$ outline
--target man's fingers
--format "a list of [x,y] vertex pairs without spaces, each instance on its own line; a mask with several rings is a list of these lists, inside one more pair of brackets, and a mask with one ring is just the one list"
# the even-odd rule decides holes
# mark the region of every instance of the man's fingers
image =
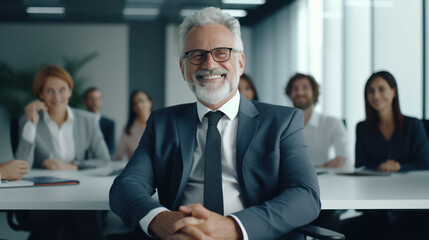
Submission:
[[171,233],[176,233],[186,227],[189,226],[197,225],[205,222],[205,220],[196,218],[194,217],[184,217],[175,222],[172,226],[170,230]]
[[187,226],[183,228],[182,228],[180,232],[180,233],[175,234],[168,237],[167,240],[186,240],[190,239],[203,240],[212,240],[214,239],[204,234],[201,230],[194,226]]
[[192,205],[184,206],[180,206],[178,210],[187,215],[190,215],[197,218],[206,219],[210,216],[211,212],[203,206],[200,204],[190,204]]

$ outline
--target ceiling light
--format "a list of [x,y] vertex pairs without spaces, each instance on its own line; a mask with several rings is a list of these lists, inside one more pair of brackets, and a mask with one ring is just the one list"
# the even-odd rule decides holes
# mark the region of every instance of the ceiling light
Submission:
[[[239,9],[221,9],[223,13],[224,12],[229,13],[231,16],[236,17],[244,17],[247,15],[247,11]],[[191,16],[192,15],[199,10],[193,9],[183,9],[180,11],[180,15],[183,17]]]
[[26,12],[30,14],[64,14],[65,10],[65,8],[63,7],[27,7]]
[[239,9],[222,9],[222,12],[225,12],[230,14],[231,16],[236,17],[243,17],[247,16],[247,11]]
[[235,4],[252,5],[260,5],[265,4],[265,0],[222,0],[222,3],[225,4]]
[[148,16],[155,16],[159,15],[160,10],[157,8],[124,8],[123,11],[123,15],[131,15]]

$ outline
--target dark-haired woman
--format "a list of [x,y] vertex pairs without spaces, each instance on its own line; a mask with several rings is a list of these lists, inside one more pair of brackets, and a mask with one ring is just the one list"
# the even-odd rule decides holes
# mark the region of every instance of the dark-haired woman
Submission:
[[422,122],[415,118],[409,117],[402,114],[400,109],[397,85],[396,81],[392,74],[386,71],[380,71],[371,75],[366,84],[364,93],[365,97],[366,120],[358,124],[356,130],[356,159],[355,166],[358,167],[364,166],[369,169],[373,169],[381,171],[395,172],[403,170],[418,170],[429,169],[429,145]]
[[[397,84],[393,75],[386,71],[380,71],[371,75],[366,84],[364,94],[365,98],[366,120],[357,124],[356,132],[356,158],[355,167],[364,167],[368,169],[391,172],[411,170],[423,170],[429,168],[429,145],[421,120],[402,115],[400,108]],[[429,232],[426,226],[429,219],[428,211],[392,210],[379,210],[375,211],[367,210],[360,217],[348,219],[343,222],[340,231],[346,235],[348,239],[429,239]]]
[[130,97],[129,102],[129,114],[127,123],[123,133],[121,139],[120,143],[113,157],[114,160],[122,160],[125,154],[127,160],[129,160],[137,147],[141,137],[146,127],[146,122],[151,112],[152,106],[152,101],[149,95],[142,91],[138,90],[133,92]]

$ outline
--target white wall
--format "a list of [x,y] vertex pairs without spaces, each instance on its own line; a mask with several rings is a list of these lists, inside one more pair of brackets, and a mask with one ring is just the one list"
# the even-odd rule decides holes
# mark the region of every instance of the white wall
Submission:
[[388,1],[376,1],[374,5],[374,71],[383,70],[387,70],[393,74],[397,81],[398,85],[401,110],[404,114],[422,118],[422,60],[423,56],[422,45],[422,0],[390,0]]
[[345,93],[343,94],[345,107],[344,112],[347,125],[347,130],[349,134],[349,139],[352,159],[354,159],[355,139],[355,127],[358,122],[364,120],[365,116],[364,101],[364,89],[365,83],[371,72],[371,15],[370,0],[360,0],[357,5],[355,1],[345,0],[344,15],[344,63],[340,68],[344,67],[344,85]]
[[[127,116],[128,82],[128,27],[123,24],[100,25],[62,24],[0,24],[0,60],[7,63],[16,71],[31,71],[35,73],[42,64],[52,64],[63,65],[63,58],[81,58],[97,51],[99,55],[81,69],[78,75],[87,80],[84,87],[95,86],[100,88],[104,96],[104,104],[102,108],[102,113],[116,121],[117,142],[125,124]],[[7,160],[12,156],[9,142],[8,119],[5,114],[1,114],[0,128],[4,134],[0,134],[0,154],[1,160]]]

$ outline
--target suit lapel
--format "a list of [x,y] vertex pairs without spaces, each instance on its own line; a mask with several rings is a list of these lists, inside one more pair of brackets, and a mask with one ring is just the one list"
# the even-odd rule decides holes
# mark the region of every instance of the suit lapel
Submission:
[[196,104],[195,102],[188,110],[184,111],[182,115],[177,119],[177,125],[179,140],[180,150],[182,162],[182,171],[181,178],[176,180],[180,180],[180,186],[178,191],[173,205],[173,209],[176,209],[179,205],[189,177],[192,166],[195,143],[196,137],[197,121],[198,121]]
[[243,175],[243,166],[247,152],[255,136],[259,126],[260,122],[255,117],[259,115],[259,111],[256,108],[252,102],[241,96],[238,117],[238,126],[236,144],[236,160],[238,180],[243,194],[245,199],[245,202],[249,203],[248,195],[245,186]]

